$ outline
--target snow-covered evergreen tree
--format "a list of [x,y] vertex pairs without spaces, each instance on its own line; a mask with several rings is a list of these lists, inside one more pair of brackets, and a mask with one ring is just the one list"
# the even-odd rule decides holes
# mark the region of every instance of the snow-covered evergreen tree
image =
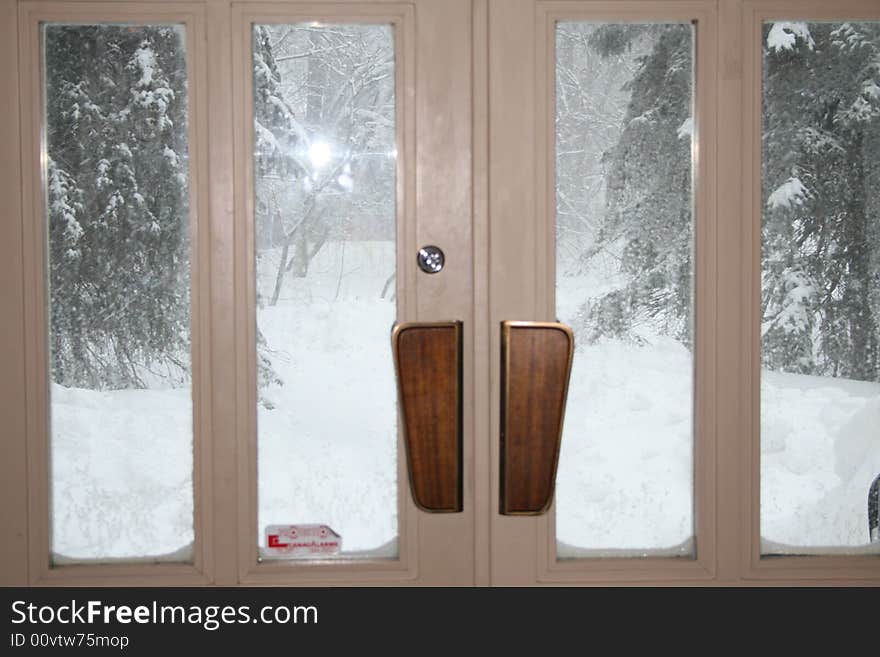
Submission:
[[[812,23],[773,22],[764,27],[763,134],[762,313],[764,366],[794,372],[880,381],[880,150],[880,22]],[[690,335],[692,233],[690,163],[692,44],[689,26],[607,25],[595,30],[590,43],[607,58],[621,52],[648,35],[652,44],[627,88],[631,95],[620,138],[608,152],[606,212],[594,246],[585,251],[585,259],[616,244],[626,284],[590,303],[583,319],[593,338],[604,335],[628,336],[645,316],[684,343]]]
[[878,329],[880,198],[877,191],[880,179],[880,23],[788,23],[778,22],[765,25],[763,135],[764,220],[763,225],[763,355],[765,366],[788,371],[839,376],[864,380],[880,380]]
[[302,146],[308,139],[293,110],[284,99],[281,87],[281,79],[272,44],[272,34],[269,26],[259,25],[254,27],[253,44],[254,126],[254,151],[257,170],[260,175],[276,175],[292,183],[306,175],[306,168],[301,159]]
[[693,41],[691,25],[637,25],[607,24],[593,32],[591,43],[602,56],[609,57],[631,48],[641,40],[651,43],[650,51],[639,59],[639,68],[627,86],[630,97],[618,142],[607,152],[606,205],[595,249],[584,254],[589,258],[595,250],[614,244],[621,254],[620,266],[627,284],[595,301],[589,311],[588,320],[593,338],[603,335],[632,336],[632,329],[647,318],[663,326],[668,333],[688,344],[691,337],[692,281],[692,223],[691,146],[693,94]]
[[141,387],[152,370],[178,380],[189,377],[189,323],[190,319],[186,69],[181,30],[170,26],[54,25],[45,29],[48,167],[49,257],[53,380],[65,385],[95,388]]

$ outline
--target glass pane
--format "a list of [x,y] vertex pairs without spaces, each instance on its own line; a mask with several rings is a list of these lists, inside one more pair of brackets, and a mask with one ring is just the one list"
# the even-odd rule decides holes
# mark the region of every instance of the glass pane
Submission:
[[[394,40],[391,25],[301,24],[253,26],[258,399],[258,541],[263,558],[357,556],[392,557],[397,555],[397,397],[389,335],[396,316],[395,290],[396,172]],[[306,535],[323,529],[342,538],[329,550],[289,549],[291,531]],[[266,541],[270,527],[281,528],[281,540]]]
[[788,554],[880,551],[877,540],[870,546],[869,491],[880,470],[880,171],[880,22],[776,22],[764,24],[763,70],[762,201],[761,529],[764,554]]
[[190,258],[187,130],[187,84],[183,27],[159,25],[47,25],[43,28],[45,96],[46,165],[45,169],[48,234],[51,474],[51,548],[55,563],[140,559],[186,561],[192,558],[193,524],[193,450],[190,349]]
[[562,558],[597,556],[693,556],[693,237],[692,166],[694,30],[690,24],[606,24],[567,21],[556,26],[556,316],[574,329],[576,346],[559,465],[556,499],[557,554]]

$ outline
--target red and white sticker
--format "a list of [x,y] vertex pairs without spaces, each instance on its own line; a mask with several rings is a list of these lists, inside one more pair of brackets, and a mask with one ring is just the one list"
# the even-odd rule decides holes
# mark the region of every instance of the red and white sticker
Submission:
[[341,552],[342,537],[326,525],[314,524],[303,525],[270,525],[266,527],[266,552],[268,556],[301,557],[310,557],[335,555]]

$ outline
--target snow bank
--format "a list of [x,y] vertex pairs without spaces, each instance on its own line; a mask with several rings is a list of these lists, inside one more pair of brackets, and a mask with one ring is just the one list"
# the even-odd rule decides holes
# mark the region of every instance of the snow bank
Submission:
[[[676,554],[689,549],[693,530],[692,486],[691,361],[688,350],[676,342],[663,339],[641,346],[611,340],[578,347],[575,356],[560,459],[557,489],[557,528],[561,556],[587,556],[590,550],[611,556],[614,552]],[[764,371],[762,397],[761,529],[767,553],[862,552],[868,542],[867,491],[880,469],[880,384]]]
[[557,480],[557,534],[560,544],[560,556],[581,556],[575,548],[671,551],[673,545],[688,551],[693,533],[692,383],[690,354],[682,345],[666,337],[640,347],[613,339],[576,347]]
[[827,547],[854,548],[868,543],[867,495],[872,481],[880,470],[880,440],[877,433],[880,422],[880,384],[764,371],[762,390],[762,463],[761,532],[766,541],[765,552],[832,552]]
[[[689,350],[675,340],[650,334],[650,327],[643,327],[644,345],[608,339],[586,345],[576,330],[576,348],[559,465],[556,496],[558,551],[560,557],[665,555],[690,555],[693,549],[692,362]],[[878,544],[868,548],[867,492],[880,469],[880,384],[764,371],[762,377],[762,531],[765,553],[819,553],[880,551]],[[561,320],[576,324],[585,289],[598,296],[608,290],[610,279],[596,271],[596,276],[560,277],[556,304]]]
[[192,435],[192,407],[189,389],[99,391],[72,389],[51,385],[51,468],[53,485],[51,489],[52,549],[57,563],[80,559],[112,559],[151,556],[157,559],[190,559],[193,534],[192,474],[193,470]]

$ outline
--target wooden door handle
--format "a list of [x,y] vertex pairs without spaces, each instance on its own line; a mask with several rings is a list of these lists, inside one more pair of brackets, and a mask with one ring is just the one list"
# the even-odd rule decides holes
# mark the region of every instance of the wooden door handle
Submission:
[[539,515],[548,511],[553,498],[565,407],[574,349],[573,332],[568,326],[555,322],[506,321],[501,323],[501,410],[500,435],[500,514],[505,515]]
[[462,323],[458,321],[420,323],[397,323],[392,331],[392,343],[403,422],[410,487],[415,504],[424,511],[436,513],[462,512]]

